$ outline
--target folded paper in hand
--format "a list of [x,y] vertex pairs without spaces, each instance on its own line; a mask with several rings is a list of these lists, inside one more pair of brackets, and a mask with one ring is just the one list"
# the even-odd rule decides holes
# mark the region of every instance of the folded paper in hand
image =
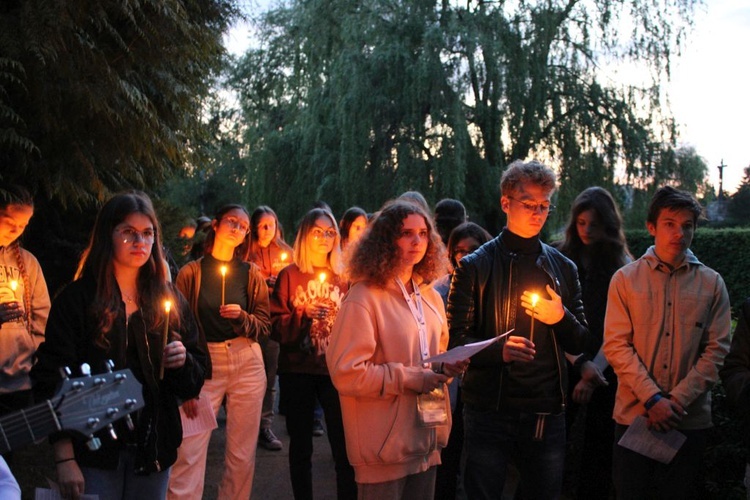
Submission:
[[458,362],[469,358],[492,344],[498,340],[508,335],[514,331],[514,328],[493,338],[487,340],[459,346],[441,354],[425,359],[424,362],[427,363],[440,362],[448,364],[454,364]]
[[619,445],[652,459],[665,464],[669,464],[685,441],[687,436],[676,430],[671,430],[664,433],[651,430],[647,427],[647,422],[646,418],[642,416],[638,416],[628,428],[618,442]]

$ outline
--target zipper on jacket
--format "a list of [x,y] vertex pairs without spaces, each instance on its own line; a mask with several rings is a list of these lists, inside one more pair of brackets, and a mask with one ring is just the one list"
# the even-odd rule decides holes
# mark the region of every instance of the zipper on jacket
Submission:
[[[554,346],[558,372],[558,382],[561,398],[561,410],[564,412],[566,408],[567,398],[563,385],[563,378],[559,347],[557,342],[555,330],[550,328]],[[552,274],[543,263],[539,266],[551,280],[555,292],[562,297],[560,290],[560,284],[558,279],[554,276]]]
[[[510,254],[510,262],[508,268],[508,287],[506,297],[504,302],[505,304],[505,328],[508,329],[510,328],[511,293],[513,288],[513,269],[517,254],[512,252]],[[504,379],[505,363],[503,362],[500,371],[498,393],[495,409],[499,411],[503,384]]]

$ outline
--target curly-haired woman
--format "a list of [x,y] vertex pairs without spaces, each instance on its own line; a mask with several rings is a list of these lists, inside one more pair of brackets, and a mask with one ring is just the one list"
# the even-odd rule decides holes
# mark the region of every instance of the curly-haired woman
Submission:
[[360,498],[390,498],[433,499],[436,467],[440,461],[440,450],[446,445],[451,424],[450,410],[445,385],[449,378],[462,372],[468,362],[440,365],[435,372],[424,360],[446,349],[448,342],[448,331],[442,299],[430,284],[445,272],[447,265],[444,247],[429,216],[418,205],[398,200],[388,203],[372,222],[359,242],[349,262],[348,272],[353,283],[335,323],[326,359],[341,400],[348,455],[355,472]]

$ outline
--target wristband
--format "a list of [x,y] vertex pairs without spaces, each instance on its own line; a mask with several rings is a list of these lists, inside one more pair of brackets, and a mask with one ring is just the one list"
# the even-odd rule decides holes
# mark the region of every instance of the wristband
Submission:
[[73,457],[69,457],[71,458],[59,459],[61,460],[56,460],[55,463],[57,465],[70,461],[74,461],[76,459]]
[[663,397],[661,393],[657,393],[648,400],[645,402],[644,406],[647,411],[649,411],[654,405],[660,401]]

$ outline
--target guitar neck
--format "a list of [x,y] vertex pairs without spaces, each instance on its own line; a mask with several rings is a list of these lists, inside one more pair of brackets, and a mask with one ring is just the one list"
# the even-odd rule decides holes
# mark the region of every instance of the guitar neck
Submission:
[[49,400],[45,402],[28,408],[10,413],[0,417],[0,453],[4,453],[32,443],[49,435],[59,430],[59,422]]

